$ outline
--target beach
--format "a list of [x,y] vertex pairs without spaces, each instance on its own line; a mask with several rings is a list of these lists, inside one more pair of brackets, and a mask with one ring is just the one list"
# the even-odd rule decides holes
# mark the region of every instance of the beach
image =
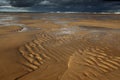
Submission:
[[119,80],[120,78],[120,15],[118,14],[87,14],[77,13],[0,13],[0,80]]

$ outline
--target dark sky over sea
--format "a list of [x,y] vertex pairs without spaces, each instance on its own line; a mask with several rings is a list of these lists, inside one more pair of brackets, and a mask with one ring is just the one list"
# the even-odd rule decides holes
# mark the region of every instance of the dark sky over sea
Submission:
[[118,0],[0,0],[0,12],[105,12],[120,13],[120,1]]

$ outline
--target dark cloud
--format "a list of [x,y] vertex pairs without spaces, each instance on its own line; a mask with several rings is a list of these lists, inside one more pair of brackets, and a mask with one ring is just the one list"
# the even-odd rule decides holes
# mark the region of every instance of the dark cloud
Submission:
[[9,3],[9,1],[5,0],[0,0],[0,4],[1,6],[6,5],[10,4]]
[[109,11],[113,10],[116,11],[120,11],[120,2],[110,2],[113,0],[108,1],[110,0],[0,0],[0,4],[1,2],[3,5],[3,1],[4,3],[8,2],[7,3],[9,2],[9,6],[10,5],[14,7],[18,7],[16,8],[21,9],[21,7],[27,10],[28,11],[37,11],[41,12],[44,11],[42,12],[46,11],[44,12],[49,11],[75,11],[79,12],[77,11],[84,12],[96,12]]
[[27,6],[25,7],[29,6],[38,5],[36,6],[40,5],[38,6],[45,5],[54,5],[52,6],[57,5],[77,5],[75,4],[79,5],[78,4],[82,5],[80,4],[85,5],[89,5],[87,4],[91,5],[89,4],[95,4],[97,2],[102,2],[102,0],[10,0],[11,5],[19,7],[20,7],[24,6],[23,7]]

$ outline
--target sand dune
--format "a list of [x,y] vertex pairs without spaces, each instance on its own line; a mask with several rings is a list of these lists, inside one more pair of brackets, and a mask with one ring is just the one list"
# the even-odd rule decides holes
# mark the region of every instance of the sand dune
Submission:
[[[9,33],[8,39],[14,38],[11,40],[15,40],[16,41],[10,44],[10,42],[5,42],[3,38],[0,38],[2,42],[1,41],[0,45],[3,42],[6,43],[10,46],[4,46],[4,49],[0,46],[2,54],[1,55],[6,57],[1,58],[0,65],[2,65],[3,67],[0,67],[0,71],[4,67],[3,74],[2,72],[0,75],[1,80],[119,80],[120,78],[120,37],[119,39],[120,33],[120,29],[118,25],[119,19],[116,23],[118,24],[114,24],[114,21],[109,21],[109,25],[108,26],[108,21],[104,23],[104,20],[102,24],[101,20],[97,20],[96,23],[92,23],[94,19],[89,20],[89,21],[84,23],[80,22],[75,23],[74,19],[73,22],[69,22],[71,18],[63,19],[68,21],[68,23],[63,23],[68,25],[64,25],[60,22],[62,21],[58,22],[58,24],[52,20],[48,20],[48,23],[46,24],[47,19],[46,21],[40,20],[34,20],[32,23],[32,20],[28,20],[18,21],[23,24],[23,22],[26,26],[30,26],[31,30],[24,32],[19,33],[20,27],[17,30],[17,32],[14,31],[14,28],[10,27],[9,31],[13,31],[17,34]],[[6,69],[3,63],[5,59],[8,62],[4,64],[6,65],[7,64],[13,68]],[[8,50],[10,55],[11,53],[13,56],[8,55],[8,52],[3,51],[2,49]],[[5,72],[5,70],[8,70],[9,73]],[[9,61],[11,61],[13,65],[11,65]],[[58,19],[58,21],[60,20],[64,20],[62,19]],[[9,48],[11,48],[12,52],[11,52]],[[20,38],[18,39],[13,39],[15,38]],[[7,77],[5,77],[1,76],[3,75]],[[60,17],[57,14],[58,18]],[[36,29],[36,28],[40,28],[41,29]],[[100,15],[96,15],[96,17],[98,16]],[[13,71],[9,71],[10,69]],[[110,15],[113,16],[114,18],[114,15]],[[110,23],[111,25],[109,28]],[[18,73],[19,71],[19,74],[15,74]],[[52,16],[54,15],[49,15]],[[91,20],[91,25],[90,23]],[[106,26],[104,25],[107,24]],[[10,58],[5,58],[8,57]]]

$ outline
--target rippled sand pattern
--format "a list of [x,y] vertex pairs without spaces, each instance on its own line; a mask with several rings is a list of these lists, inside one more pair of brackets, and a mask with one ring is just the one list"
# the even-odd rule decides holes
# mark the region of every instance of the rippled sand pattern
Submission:
[[120,15],[106,14],[108,15],[100,14],[80,14],[76,13],[72,14],[68,14],[60,13],[62,14],[48,13],[6,13],[6,15],[1,13],[0,16],[0,80],[120,80],[120,25]]
[[[74,31],[71,33],[66,34],[66,33],[59,34],[61,31],[58,30],[57,32],[55,31],[44,32],[44,31],[36,35],[36,39],[32,41],[27,43],[19,48],[19,51],[22,56],[26,59],[26,62],[22,64],[29,70],[29,73],[15,80],[44,80],[53,80],[51,79],[58,80],[116,80],[120,79],[120,54],[120,42],[120,37],[119,39],[120,34],[119,30],[115,29],[103,28],[97,28],[84,26],[81,27],[74,27],[75,29],[72,28]],[[46,69],[45,66],[43,71],[40,71],[43,69],[42,65],[46,65]],[[70,28],[65,28],[67,29],[65,30],[70,29]],[[80,30],[79,31],[79,32],[74,30]],[[56,65],[57,66],[52,66],[52,65]],[[49,70],[52,69],[54,70]]]

